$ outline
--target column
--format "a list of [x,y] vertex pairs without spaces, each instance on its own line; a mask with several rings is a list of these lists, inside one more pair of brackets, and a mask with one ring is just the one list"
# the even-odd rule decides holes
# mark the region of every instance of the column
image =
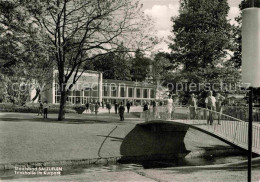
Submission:
[[85,100],[84,91],[84,87],[82,90],[82,100],[83,100],[82,104],[85,104]]
[[140,95],[141,101],[141,105],[143,105],[143,88],[140,88]]
[[58,89],[56,88],[55,87],[55,82],[56,84],[55,80],[56,82],[55,74],[56,76],[55,71],[54,69],[52,72],[53,76],[52,74],[53,78],[52,87],[52,104],[55,104],[55,89]]
[[128,86],[126,86],[126,90],[125,95],[126,93],[126,98],[128,101],[129,96],[128,98]]
[[133,89],[133,105],[135,105],[136,95],[136,85]]
[[117,98],[120,98],[120,84],[118,84],[117,89],[118,90],[117,94]]
[[111,84],[109,84],[108,89],[108,96],[110,100],[111,98]]
[[101,102],[102,100],[102,94],[103,80],[103,75],[100,71],[99,75],[98,79],[99,77],[98,82],[98,101]]

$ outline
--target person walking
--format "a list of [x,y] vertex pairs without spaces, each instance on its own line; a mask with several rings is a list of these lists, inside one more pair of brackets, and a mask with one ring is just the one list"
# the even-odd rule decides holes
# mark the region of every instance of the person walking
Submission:
[[85,104],[86,108],[86,114],[88,112],[89,108],[89,102],[88,102]]
[[49,106],[46,100],[43,104],[43,116],[44,118],[48,118],[48,110]]
[[197,113],[196,112],[197,106],[197,102],[194,94],[192,93],[190,98],[188,102],[190,113],[190,119],[195,119]]
[[40,113],[42,117],[43,111],[43,105],[41,101],[39,101],[38,115],[39,117]]
[[207,119],[207,124],[208,124],[212,125],[213,123],[214,118],[213,118],[214,116],[212,111],[214,111],[216,107],[216,100],[214,96],[213,97],[213,92],[211,91],[209,91],[208,96],[205,100],[206,107],[209,111],[209,115]]
[[124,114],[125,108],[123,104],[123,102],[121,102],[119,108],[120,121],[124,121]]
[[160,118],[158,116],[157,106],[157,103],[154,99],[152,102],[153,110],[153,115],[154,119]]
[[111,106],[112,107],[110,103],[111,102],[107,102],[106,108],[108,109],[110,115]]
[[89,104],[91,114],[94,112],[95,104],[91,102]]
[[143,107],[143,112],[145,116],[145,121],[148,121],[149,115],[149,107],[147,101],[145,101]]
[[224,99],[224,97],[218,93],[216,95],[216,110],[218,117],[218,123],[220,126],[220,120],[222,112],[222,103]]
[[171,119],[173,108],[173,100],[171,95],[169,95],[169,98],[167,100],[167,106],[166,106],[168,117],[167,115],[167,119]]
[[95,111],[95,115],[97,115],[98,111],[98,110],[100,106],[99,102],[96,101],[94,107]]
[[115,114],[117,114],[118,110],[118,106],[119,106],[116,100],[114,104],[115,110]]
[[131,104],[128,100],[126,105],[127,107],[127,112],[129,113],[131,105]]

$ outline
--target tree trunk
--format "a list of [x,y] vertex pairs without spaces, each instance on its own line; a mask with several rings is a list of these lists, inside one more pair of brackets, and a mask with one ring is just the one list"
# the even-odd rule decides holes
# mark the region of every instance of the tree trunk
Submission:
[[36,94],[32,100],[33,103],[36,99],[37,99],[40,94],[40,89],[38,88],[36,88]]
[[61,121],[65,119],[65,106],[67,98],[67,94],[65,89],[66,88],[62,89],[61,93],[60,106],[58,118],[59,121]]

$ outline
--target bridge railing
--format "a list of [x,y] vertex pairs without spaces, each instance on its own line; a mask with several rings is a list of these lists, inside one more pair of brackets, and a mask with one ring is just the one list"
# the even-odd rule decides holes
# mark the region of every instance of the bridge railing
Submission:
[[[248,121],[249,112],[248,107],[240,106],[224,106],[223,109],[223,113],[224,113],[230,116],[240,119],[244,121]],[[260,120],[260,108],[258,107],[253,107],[253,113],[252,118],[253,116],[253,121],[259,122]]]
[[[216,135],[220,137],[224,138],[230,142],[239,146],[246,148],[248,144],[248,122],[233,117],[225,114],[204,108],[198,107],[196,109],[188,107],[176,107],[171,114],[169,113],[166,106],[159,106],[161,107],[151,108],[144,113],[143,117],[145,121],[159,120],[175,120],[175,121],[193,125]],[[253,151],[255,150],[260,151],[260,124],[256,122],[253,126],[253,144],[252,142]],[[210,117],[214,118],[213,119],[213,123],[210,122]]]

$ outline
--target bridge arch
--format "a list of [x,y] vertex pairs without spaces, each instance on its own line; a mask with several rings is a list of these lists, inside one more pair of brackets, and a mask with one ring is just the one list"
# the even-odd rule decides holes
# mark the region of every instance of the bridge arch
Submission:
[[[150,110],[150,112],[146,118],[145,117],[146,121],[140,125],[149,125],[159,123],[172,123],[181,125],[185,125],[200,131],[217,138],[231,145],[239,148],[244,150],[248,150],[248,123],[239,119],[214,111],[203,108],[197,107],[197,114],[195,118],[191,118],[188,112],[184,113],[179,112],[175,110],[174,119],[166,117],[169,116],[164,107],[156,109],[156,113]],[[252,150],[253,154],[260,155],[260,124],[253,123],[253,143]],[[210,116],[216,120],[210,124],[208,121],[208,117]]]

